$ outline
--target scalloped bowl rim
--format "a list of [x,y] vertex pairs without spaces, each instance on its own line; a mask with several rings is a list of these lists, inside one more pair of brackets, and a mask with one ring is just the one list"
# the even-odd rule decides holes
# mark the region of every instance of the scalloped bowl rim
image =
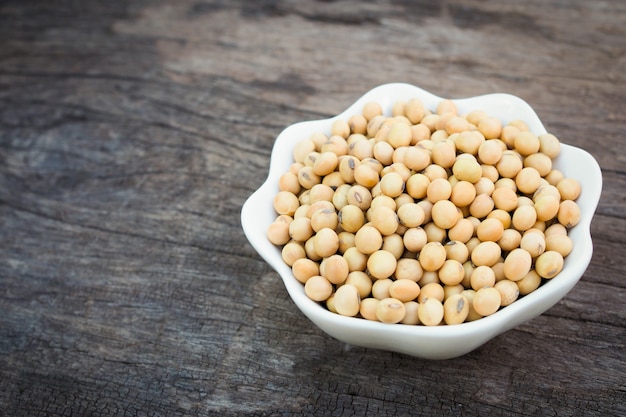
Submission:
[[[589,265],[593,251],[590,230],[590,224],[600,198],[603,176],[597,161],[585,150],[562,143],[561,152],[553,164],[567,176],[577,179],[582,184],[582,193],[577,201],[581,208],[581,220],[569,233],[575,244],[571,253],[566,259],[562,272],[536,290],[490,316],[457,325],[428,326],[379,323],[359,318],[342,316],[331,312],[305,295],[303,285],[294,278],[290,268],[282,261],[280,250],[266,239],[266,228],[276,216],[272,204],[273,198],[278,189],[278,179],[292,163],[292,151],[294,144],[316,132],[329,133],[333,121],[359,112],[367,101],[377,101],[386,114],[390,114],[393,103],[398,100],[407,100],[414,97],[420,98],[428,108],[433,109],[442,98],[413,85],[402,83],[392,83],[379,86],[366,93],[339,115],[325,119],[298,122],[287,127],[276,138],[272,151],[268,178],[246,201],[241,210],[242,228],[251,245],[259,254],[280,276],[290,296],[301,312],[330,336],[349,344],[398,352],[427,359],[448,359],[468,353],[500,334],[543,313],[554,305],[574,287]],[[471,110],[482,109],[506,123],[514,119],[522,119],[535,134],[545,133],[546,129],[531,106],[519,97],[503,93],[495,93],[453,100],[462,114]]]

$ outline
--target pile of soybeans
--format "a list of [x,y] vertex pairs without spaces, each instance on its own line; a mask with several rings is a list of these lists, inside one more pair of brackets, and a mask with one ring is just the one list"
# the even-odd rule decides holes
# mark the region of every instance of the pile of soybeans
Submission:
[[281,176],[273,203],[277,216],[267,230],[268,240],[282,248],[282,258],[302,284],[308,297],[338,314],[389,323],[432,325],[458,324],[488,316],[535,290],[544,282],[558,275],[573,245],[567,230],[579,223],[580,211],[576,201],[581,191],[580,184],[553,167],[553,160],[560,152],[560,141],[551,133],[535,135],[521,119],[505,123],[479,109],[460,115],[454,101],[442,99],[434,109],[427,109],[418,98],[394,103],[390,116],[385,114],[377,102],[366,102],[361,111],[345,119],[334,119],[330,133],[315,132],[295,145],[291,167]]

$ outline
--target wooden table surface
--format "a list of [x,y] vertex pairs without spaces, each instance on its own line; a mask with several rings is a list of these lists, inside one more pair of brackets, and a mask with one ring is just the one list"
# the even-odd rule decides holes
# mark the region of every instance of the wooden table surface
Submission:
[[[192,0],[80,1],[4,0],[0,10],[0,416],[408,415],[512,415],[597,416],[626,415],[626,287],[623,248],[626,243],[626,5],[623,1],[545,0],[486,2],[477,0],[348,2],[330,1],[206,1]],[[464,357],[442,361],[422,360],[400,354],[345,345],[314,327],[292,303],[279,277],[249,245],[240,226],[240,206],[267,176],[270,152],[276,136],[290,123],[336,115],[375,85],[404,81],[451,99],[500,91],[520,96],[535,108],[549,131],[592,154],[602,167],[604,186],[592,227],[595,253],[583,278],[563,300],[539,317],[501,335]]]

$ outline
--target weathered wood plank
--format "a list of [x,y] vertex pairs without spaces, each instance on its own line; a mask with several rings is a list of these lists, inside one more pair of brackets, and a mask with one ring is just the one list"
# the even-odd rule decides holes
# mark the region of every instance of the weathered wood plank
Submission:
[[[617,0],[598,2],[569,1],[487,2],[468,0],[437,2],[392,0],[379,2],[110,1],[55,2],[7,0],[0,5],[0,401],[1,412],[13,416],[112,415],[402,415],[406,414],[491,415],[626,415],[626,308],[622,249],[626,224],[625,162],[626,4]],[[588,150],[602,166],[605,186],[593,224],[594,254],[589,269],[568,296],[543,315],[502,335],[461,359],[433,362],[345,345],[323,334],[296,310],[280,280],[247,243],[239,223],[240,206],[266,176],[273,139],[287,124],[337,114],[370,88],[393,80],[413,83],[446,98],[507,91],[529,101],[550,130],[564,141]]]

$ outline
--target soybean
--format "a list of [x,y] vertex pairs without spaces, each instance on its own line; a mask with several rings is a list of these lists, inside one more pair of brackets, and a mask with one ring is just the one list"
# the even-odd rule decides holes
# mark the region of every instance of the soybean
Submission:
[[518,281],[524,278],[528,273],[532,265],[532,257],[529,252],[521,248],[516,248],[509,252],[504,261],[504,276],[511,281]]
[[562,269],[564,264],[564,260],[562,255],[556,251],[546,251],[538,257],[535,262],[535,270],[541,277],[545,278],[550,279],[557,275]]
[[325,278],[321,276],[313,276],[308,279],[304,285],[304,289],[307,296],[313,300],[319,302],[324,301],[328,299],[332,293],[333,289],[332,284]]
[[381,299],[376,308],[376,316],[378,320],[384,323],[398,323],[405,317],[406,311],[405,305],[400,301],[394,298],[390,298]]
[[320,275],[324,276],[330,283],[338,285],[344,283],[350,271],[348,264],[345,258],[337,253],[322,260],[319,267]]
[[360,295],[358,289],[354,285],[346,284],[338,287],[334,295],[334,306],[337,313],[346,316],[355,316],[359,313],[360,307]]
[[380,300],[372,297],[368,297],[361,300],[359,311],[360,315],[367,320],[378,321],[378,317],[377,317],[376,313]]
[[468,301],[466,297],[462,294],[456,294],[449,296],[445,301],[443,305],[444,311],[443,318],[446,324],[450,325],[463,323],[466,319],[468,315],[470,306]]
[[[362,269],[349,270],[350,271],[345,281],[346,284],[351,284],[355,286],[359,291],[361,297],[364,298],[370,294],[373,284],[371,278],[364,272],[365,268],[364,264]],[[365,258],[364,262],[365,264],[366,260]]]
[[417,298],[420,292],[420,288],[416,281],[409,279],[397,279],[389,286],[389,292],[390,296],[403,302],[406,302],[414,300]]
[[481,265],[490,266],[494,265],[500,257],[501,253],[501,249],[499,245],[495,242],[491,241],[485,241],[479,243],[471,252],[471,259],[475,266],[479,266]]
[[505,279],[499,281],[495,283],[494,288],[499,291],[501,299],[500,306],[503,307],[510,305],[518,299],[520,292],[518,286],[515,282]]
[[443,100],[431,111],[417,98],[393,103],[390,117],[377,102],[365,102],[361,112],[344,119],[335,119],[328,132],[316,132],[296,143],[292,151],[293,162],[278,180],[278,190],[273,199],[273,207],[278,216],[269,224],[266,232],[268,241],[281,248],[281,258],[291,269],[295,279],[303,284],[306,295],[338,314],[391,323],[422,325],[457,324],[490,315],[537,289],[544,280],[554,278],[561,270],[574,245],[567,232],[580,222],[581,212],[576,200],[581,196],[581,184],[553,167],[553,161],[560,153],[560,139],[549,133],[535,135],[521,119],[505,124],[481,110],[474,110],[461,117],[453,100]]
[[446,260],[446,252],[444,246],[439,242],[429,242],[424,245],[420,252],[418,259],[422,268],[426,271],[436,271],[443,265]]
[[482,316],[488,316],[496,312],[500,308],[501,302],[501,294],[496,288],[492,287],[484,287],[476,291],[472,304],[476,312]]
[[367,262],[367,268],[370,274],[377,279],[384,279],[393,275],[397,265],[397,259],[392,253],[384,250],[378,250],[371,254]]
[[415,325],[420,324],[418,313],[419,305],[416,301],[409,301],[404,303],[405,309],[405,314],[404,318],[399,323],[406,324]]
[[292,272],[294,276],[299,282],[304,283],[313,276],[319,275],[319,264],[308,258],[304,257],[305,258],[300,258],[295,261],[292,266]]
[[557,218],[559,222],[567,228],[571,228],[579,223],[581,216],[580,208],[575,201],[569,200],[565,200],[560,203],[558,212],[557,213]]

